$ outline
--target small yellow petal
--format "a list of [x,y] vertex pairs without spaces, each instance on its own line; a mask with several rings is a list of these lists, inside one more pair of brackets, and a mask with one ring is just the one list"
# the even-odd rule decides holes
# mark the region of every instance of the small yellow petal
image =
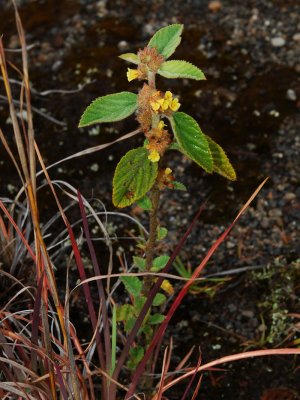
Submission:
[[148,159],[152,162],[158,162],[160,158],[160,153],[159,155],[158,151],[154,150],[148,155]]
[[128,68],[127,73],[127,78],[129,82],[133,80],[138,78],[139,74],[139,71],[135,69],[132,69]]
[[164,100],[161,106],[162,111],[164,111],[168,109],[170,104],[169,105],[169,100]]
[[153,101],[151,102],[150,103],[150,104],[153,110],[156,112],[159,110],[160,106],[160,105],[157,101]]
[[166,91],[166,92],[164,96],[165,99],[168,100],[172,100],[173,95],[170,91]]
[[170,175],[172,173],[172,169],[168,168],[166,168],[165,171],[165,175]]
[[181,104],[179,102],[177,98],[173,99],[170,105],[170,109],[175,112],[176,111],[178,110]]

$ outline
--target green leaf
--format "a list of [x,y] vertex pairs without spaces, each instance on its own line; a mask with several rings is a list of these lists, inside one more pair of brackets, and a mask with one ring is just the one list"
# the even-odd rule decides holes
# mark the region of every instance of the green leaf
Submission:
[[144,196],[136,202],[138,206],[144,210],[148,211],[152,209],[152,203],[149,197],[148,196]]
[[167,236],[168,232],[168,230],[164,227],[158,227],[157,230],[157,239],[158,241],[162,240]]
[[151,338],[152,338],[153,334],[153,329],[152,327],[148,325],[144,325],[140,330],[142,334],[142,332],[144,333],[146,337]]
[[129,351],[129,355],[130,357],[127,363],[127,367],[131,370],[135,370],[137,366],[142,359],[144,355],[144,351],[143,347],[139,346],[135,346],[137,347],[132,347]]
[[173,60],[162,63],[157,73],[166,78],[185,78],[199,80],[204,80],[206,79],[204,74],[199,68],[192,64],[186,61],[180,60]]
[[163,256],[156,257],[153,261],[153,265],[151,269],[152,272],[157,272],[163,269],[167,263],[169,261],[170,257],[166,255],[161,255]]
[[137,276],[121,276],[120,279],[124,285],[129,294],[135,297],[139,296],[142,290],[142,283]]
[[213,171],[223,176],[228,179],[233,181],[236,180],[236,173],[227,156],[225,152],[220,145],[219,145],[208,136],[206,136],[210,149],[213,159]]
[[121,92],[100,97],[95,100],[87,107],[82,116],[79,123],[79,127],[82,127],[98,123],[119,121],[129,116],[134,113],[138,106],[137,99],[137,95],[133,93],[129,92]]
[[133,306],[129,304],[125,304],[116,308],[116,319],[118,322],[121,321],[127,321],[129,317],[133,315]]
[[136,316],[138,316],[146,301],[146,297],[142,296],[139,296],[135,298],[134,305],[134,312]]
[[156,48],[159,53],[164,56],[165,59],[169,58],[174,52],[177,47],[181,41],[181,34],[183,30],[183,24],[173,24],[163,28],[156,32],[149,42],[148,47]]
[[155,306],[160,306],[165,303],[166,299],[166,296],[160,293],[157,293],[154,298],[153,303],[152,305]]
[[177,181],[173,181],[172,183],[174,187],[174,189],[183,191],[187,191],[187,190],[186,186],[182,183]]
[[138,56],[134,53],[123,53],[125,54],[119,55],[119,59],[120,58],[124,60],[135,64],[139,64],[139,60]]
[[181,150],[179,145],[178,143],[174,141],[175,142],[173,142],[168,146],[167,150],[176,150],[180,151]]
[[134,316],[130,316],[126,321],[124,328],[127,333],[131,331],[136,321],[136,318]]
[[148,158],[148,153],[147,149],[141,147],[136,149],[131,150],[121,159],[116,168],[113,180],[113,204],[118,207],[125,207],[130,205],[142,197],[150,190],[154,183],[157,175],[158,163],[151,162]]
[[146,267],[146,260],[143,258],[136,256],[134,256],[133,259],[134,264],[140,271],[144,271]]
[[180,146],[182,152],[200,166],[207,172],[211,173],[213,170],[213,161],[208,142],[205,135],[202,132],[197,122],[190,116],[182,112],[175,112],[170,119],[174,135],[177,141]]
[[154,314],[149,316],[148,320],[147,321],[148,324],[151,325],[156,325],[162,323],[164,321],[165,317],[164,315],[157,313]]

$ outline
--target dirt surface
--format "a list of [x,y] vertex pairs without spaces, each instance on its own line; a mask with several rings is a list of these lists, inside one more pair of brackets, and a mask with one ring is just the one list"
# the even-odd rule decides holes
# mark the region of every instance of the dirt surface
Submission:
[[[18,2],[28,41],[29,50],[33,105],[48,116],[55,118],[54,122],[35,112],[37,142],[48,165],[68,155],[92,146],[110,141],[136,127],[134,119],[101,128],[100,134],[96,128],[80,130],[76,127],[82,111],[95,97],[117,91],[137,89],[138,85],[129,85],[125,77],[127,65],[117,57],[121,52],[134,51],[143,46],[157,29],[170,23],[179,22],[185,25],[182,43],[174,56],[193,62],[202,68],[207,78],[206,82],[176,81],[159,81],[162,89],[170,89],[181,97],[182,109],[195,117],[202,128],[225,148],[238,173],[238,181],[230,184],[221,178],[208,176],[190,162],[172,154],[167,163],[175,172],[175,176],[189,188],[188,193],[172,192],[169,199],[163,199],[161,222],[171,229],[164,250],[170,251],[204,199],[210,194],[207,207],[181,255],[183,262],[193,268],[200,262],[207,249],[234,217],[241,206],[265,177],[270,176],[269,180],[247,213],[207,266],[205,275],[214,274],[213,278],[222,278],[223,271],[230,271],[230,281],[209,282],[202,286],[199,294],[190,294],[174,319],[174,365],[194,344],[201,347],[203,362],[246,349],[266,348],[274,346],[293,346],[293,340],[299,338],[299,264],[300,234],[299,230],[300,124],[300,5],[295,1],[268,0],[178,1],[101,1],[55,0],[35,1],[26,0]],[[290,356],[250,360],[224,366],[224,370],[208,372],[204,377],[199,398],[212,399],[270,400],[299,398],[300,390],[299,359]],[[51,177],[68,181],[88,196],[99,197],[111,210],[111,178],[116,163],[126,151],[141,142],[141,138],[134,138],[96,154],[66,162],[51,170]],[[2,3],[0,29],[6,48],[17,49],[18,44],[11,7],[9,1]],[[0,180],[3,193],[11,196],[17,191],[18,179],[10,172],[12,168],[1,148]],[[1,128],[5,129],[6,111],[0,102]],[[20,66],[19,53],[8,53],[10,59]],[[56,90],[78,90],[74,93],[43,93],[43,91]],[[180,398],[180,391],[169,395],[170,400]],[[46,197],[46,193],[40,196],[43,202]],[[127,227],[118,226],[120,232]],[[207,294],[216,291],[212,298]]]

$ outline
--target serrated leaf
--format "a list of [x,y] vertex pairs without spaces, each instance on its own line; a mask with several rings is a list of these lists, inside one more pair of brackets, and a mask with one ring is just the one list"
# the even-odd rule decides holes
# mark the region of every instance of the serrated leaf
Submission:
[[183,60],[173,60],[162,63],[157,73],[166,78],[185,78],[197,80],[206,80],[204,73],[197,67],[191,63]]
[[210,149],[213,159],[213,171],[223,176],[228,179],[233,181],[236,180],[236,175],[235,171],[228,158],[225,152],[220,145],[219,145],[208,136],[206,136]]
[[149,316],[148,320],[147,321],[148,324],[151,325],[156,325],[162,323],[164,321],[165,317],[164,315],[157,313],[154,314]]
[[165,59],[169,58],[174,52],[177,47],[181,41],[181,35],[183,28],[183,24],[173,24],[163,28],[156,32],[149,42],[147,47],[155,47],[159,53],[165,57]]
[[157,293],[154,298],[153,303],[152,305],[155,306],[160,306],[166,302],[166,296],[160,293]]
[[187,191],[187,190],[186,186],[182,183],[177,181],[173,181],[172,184],[174,188],[174,189],[183,191]]
[[113,204],[118,207],[125,207],[130,205],[142,197],[150,190],[154,183],[157,175],[158,163],[151,162],[148,158],[148,153],[147,149],[141,147],[136,149],[131,150],[121,159],[116,168],[113,180]]
[[144,325],[140,330],[141,334],[142,332],[149,338],[151,338],[153,334],[153,328],[149,325]]
[[113,122],[121,120],[129,116],[134,113],[138,106],[137,95],[133,93],[123,91],[125,92],[121,92],[100,97],[95,100],[87,107],[82,116],[79,123],[79,127],[83,127],[98,123]]
[[151,269],[152,272],[158,272],[164,268],[168,261],[169,261],[170,257],[165,255],[161,255],[163,256],[159,256],[153,259],[153,265]]
[[135,297],[139,296],[142,290],[142,283],[138,277],[134,276],[121,276],[120,279],[124,285],[129,294]]
[[137,366],[142,359],[144,355],[144,351],[143,347],[139,346],[135,346],[137,347],[132,347],[129,351],[129,357],[130,357],[127,363],[127,367],[131,370],[135,370]]
[[152,203],[149,197],[148,196],[144,196],[136,202],[138,206],[144,210],[148,211],[152,209]]
[[136,256],[134,256],[133,259],[134,264],[140,271],[144,271],[146,267],[146,260],[144,258]]
[[135,298],[134,305],[134,312],[136,316],[138,316],[146,301],[146,297],[142,296],[139,296]]
[[168,232],[168,230],[164,227],[158,227],[157,230],[157,239],[158,241],[162,240],[167,236]]
[[125,54],[119,55],[119,59],[120,58],[124,60],[135,64],[139,64],[139,60],[138,56],[134,53],[123,53]]
[[136,321],[136,318],[133,316],[132,316],[128,318],[125,324],[124,329],[127,333],[131,331]]
[[118,322],[121,321],[127,321],[129,317],[133,315],[133,306],[129,304],[125,304],[116,308],[116,319]]
[[182,152],[200,166],[207,172],[213,172],[213,161],[208,142],[205,136],[201,130],[198,124],[192,117],[185,113],[181,112],[175,112],[170,119],[174,135],[177,141],[180,146]]

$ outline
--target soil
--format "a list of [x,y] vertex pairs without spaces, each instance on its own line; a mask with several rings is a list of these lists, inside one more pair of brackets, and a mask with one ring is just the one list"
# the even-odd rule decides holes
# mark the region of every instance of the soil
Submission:
[[[127,65],[117,57],[121,53],[135,51],[145,45],[153,33],[162,26],[177,22],[185,25],[182,42],[175,55],[178,59],[184,58],[202,68],[207,78],[205,82],[163,80],[158,84],[180,96],[183,110],[198,120],[201,128],[225,148],[238,174],[237,182],[232,183],[216,176],[209,176],[189,161],[173,154],[166,162],[174,170],[176,178],[188,187],[188,192],[171,192],[162,201],[161,223],[171,229],[163,250],[171,251],[203,200],[210,196],[205,210],[181,254],[184,264],[193,268],[198,265],[212,243],[232,220],[242,205],[265,177],[270,177],[257,198],[206,267],[204,274],[212,279],[199,286],[197,294],[189,294],[173,320],[172,331],[175,345],[173,361],[174,366],[192,345],[200,346],[203,362],[247,349],[292,346],[299,336],[300,216],[299,194],[300,160],[300,6],[295,0],[231,0],[215,1],[193,0],[162,1],[124,0],[107,1],[83,0],[17,1],[29,45],[30,70],[33,106],[48,117],[35,113],[36,139],[47,165],[86,148],[111,141],[135,128],[136,122],[132,119],[96,129],[77,129],[78,121],[84,109],[96,97],[130,88],[125,77]],[[300,398],[299,358],[288,356],[256,359],[224,365],[224,369],[205,373],[198,399],[216,399],[267,400]],[[135,137],[95,154],[66,162],[49,170],[51,178],[68,181],[88,197],[98,197],[111,211],[111,181],[116,162],[131,148],[140,144],[143,138]],[[8,1],[1,5],[0,34],[4,34],[5,48],[14,49],[19,47],[11,5]],[[0,177],[2,195],[14,196],[20,183],[5,153],[1,148]],[[1,128],[9,130],[4,103],[0,103]],[[46,192],[41,194],[45,216],[53,211]],[[20,53],[9,52],[8,58],[20,66]],[[120,234],[129,229],[122,221],[114,221]],[[179,390],[165,394],[175,400],[183,395]],[[57,89],[66,91],[75,89],[75,93],[43,92]],[[133,212],[144,222],[146,217],[136,208]],[[193,364],[197,362],[198,352],[194,351]],[[223,280],[225,270],[230,280]],[[125,246],[121,241],[115,246]]]

